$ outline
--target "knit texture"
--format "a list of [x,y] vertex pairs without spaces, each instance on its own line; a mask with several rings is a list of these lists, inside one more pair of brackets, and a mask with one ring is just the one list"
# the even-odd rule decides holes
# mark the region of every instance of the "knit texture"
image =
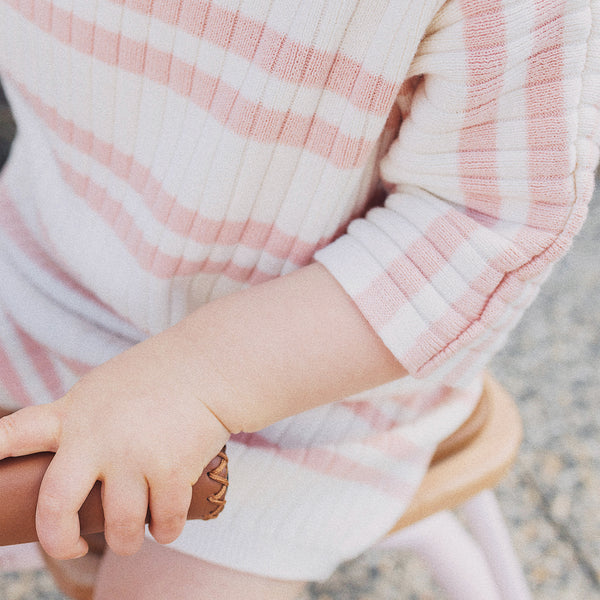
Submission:
[[481,389],[478,375],[534,298],[551,265],[565,252],[584,219],[598,157],[600,86],[600,4],[595,0],[237,0],[0,0],[0,73],[19,127],[0,185],[0,379],[17,405],[51,401],[64,393],[85,371],[141,340],[172,325],[205,302],[284,274],[318,259],[341,284],[384,342],[410,373],[408,378],[284,421],[255,434],[235,436],[229,445],[231,481],[227,509],[214,522],[189,525],[174,547],[229,566],[282,578],[326,578],[339,562],[360,552],[385,532],[408,504],[437,443],[468,416]]

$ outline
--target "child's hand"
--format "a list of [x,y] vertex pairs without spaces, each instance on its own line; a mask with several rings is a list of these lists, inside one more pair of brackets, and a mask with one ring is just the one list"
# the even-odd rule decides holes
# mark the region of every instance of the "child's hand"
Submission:
[[179,535],[184,525],[191,497],[191,489],[205,466],[220,451],[230,433],[201,401],[210,392],[207,373],[199,375],[204,369],[186,360],[187,352],[173,352],[174,337],[162,334],[131,349],[90,372],[62,398],[49,405],[26,408],[0,420],[0,458],[44,451],[56,452],[43,480],[37,510],[37,529],[41,544],[50,555],[60,559],[72,558],[84,554],[88,548],[79,531],[78,510],[96,481],[101,480],[107,543],[118,554],[131,554],[139,548],[143,540],[147,507],[151,512],[150,532],[160,543],[169,543]]
[[193,484],[233,431],[254,432],[282,419],[404,376],[407,372],[372,329],[348,295],[321,264],[313,264],[286,275],[210,301],[168,330],[138,345],[90,372],[66,396],[47,406],[24,409],[0,421],[0,458],[48,450],[57,452],[43,480],[37,512],[38,535],[47,553],[58,558],[69,558],[85,553],[86,543],[80,539],[77,512],[96,480],[102,480],[107,542],[116,553],[133,553],[142,543],[147,506],[151,511],[151,532],[159,542],[171,542],[183,528]]

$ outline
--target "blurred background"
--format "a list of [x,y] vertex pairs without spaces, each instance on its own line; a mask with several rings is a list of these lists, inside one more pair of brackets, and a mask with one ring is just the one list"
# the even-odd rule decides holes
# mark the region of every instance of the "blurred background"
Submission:
[[[490,368],[499,380],[516,398],[524,421],[525,437],[516,465],[496,491],[517,552],[536,600],[600,600],[600,512],[597,507],[600,490],[600,263],[600,200],[597,188],[588,219],[569,254],[555,268],[537,300]],[[302,600],[440,600],[444,598],[419,559],[404,553],[372,550],[358,559],[343,565],[329,581],[309,588]],[[55,589],[48,575],[41,568],[16,572],[0,571],[0,600],[62,600],[63,596]],[[15,128],[0,87],[0,166],[8,155]]]

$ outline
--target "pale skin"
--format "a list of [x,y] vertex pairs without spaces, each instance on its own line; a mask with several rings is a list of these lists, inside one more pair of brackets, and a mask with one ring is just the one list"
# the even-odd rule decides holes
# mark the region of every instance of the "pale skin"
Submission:
[[66,559],[84,555],[88,547],[79,534],[78,509],[96,480],[102,481],[107,541],[114,555],[129,556],[140,549],[144,540],[144,518],[149,504],[152,516],[150,532],[161,545],[173,541],[182,531],[194,481],[234,431],[256,431],[283,418],[404,376],[406,371],[383,344],[346,293],[324,267],[315,263],[284,276],[206,304],[176,325],[130,349],[88,373],[65,396],[48,405],[26,408],[0,420],[0,458],[42,451],[57,452],[42,483],[37,512],[38,535],[45,550],[55,558]]

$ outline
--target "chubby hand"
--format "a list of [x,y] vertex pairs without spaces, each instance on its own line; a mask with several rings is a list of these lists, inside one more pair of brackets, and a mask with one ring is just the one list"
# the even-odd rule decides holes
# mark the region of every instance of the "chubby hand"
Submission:
[[220,450],[229,436],[229,432],[200,398],[211,388],[201,384],[207,377],[202,368],[188,359],[189,353],[173,350],[177,345],[177,336],[161,334],[134,347],[88,373],[63,397],[48,405],[25,408],[0,420],[0,458],[49,451],[56,453],[44,477],[37,506],[36,523],[39,539],[47,553],[60,560],[84,555],[88,546],[80,535],[78,511],[96,481],[101,480],[106,539],[113,552],[124,555],[135,553],[142,544],[147,508],[151,512],[150,532],[159,543],[170,543],[179,535],[184,525],[191,498],[191,489],[206,465]]

